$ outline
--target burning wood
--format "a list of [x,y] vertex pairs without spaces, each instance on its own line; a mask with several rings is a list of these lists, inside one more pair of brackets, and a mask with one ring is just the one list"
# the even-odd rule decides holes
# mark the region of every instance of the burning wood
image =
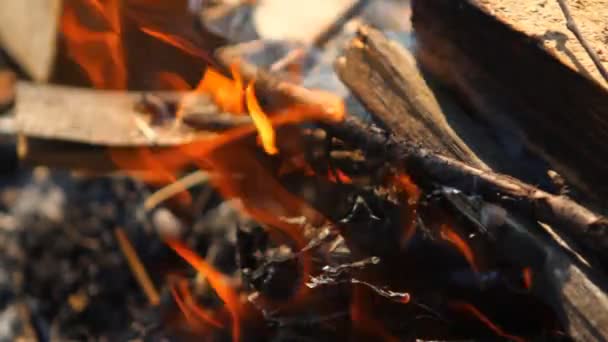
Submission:
[[[608,298],[605,292],[607,219],[566,196],[532,184],[547,172],[512,156],[499,141],[419,68],[412,52],[369,25],[361,27],[334,63],[337,74],[367,110],[373,122],[366,122],[354,113],[352,102],[329,90],[309,89],[294,82],[310,76],[293,77],[282,65],[294,64],[291,56],[263,67],[248,62],[237,49],[228,47],[213,53],[201,46],[201,33],[166,29],[161,19],[141,9],[142,16],[132,17],[138,1],[69,1],[62,16],[63,51],[96,90],[50,85],[19,84],[15,117],[28,157],[62,147],[62,157],[68,161],[78,152],[84,164],[103,154],[92,169],[108,163],[143,183],[124,180],[125,184],[97,187],[92,193],[106,202],[91,204],[94,222],[63,225],[86,202],[79,196],[80,184],[66,201],[67,210],[35,209],[48,214],[21,223],[35,227],[24,233],[25,256],[43,254],[54,263],[24,262],[27,271],[26,294],[39,301],[70,302],[70,315],[48,309],[43,318],[60,321],[53,337],[62,337],[72,322],[92,314],[99,304],[98,291],[108,294],[113,285],[93,272],[99,267],[112,270],[118,284],[111,299],[127,307],[117,327],[143,338],[233,340],[356,339],[415,340],[502,338],[516,341],[570,337],[580,340],[608,339]],[[145,37],[207,65],[189,70],[157,68],[148,77],[172,92],[134,92],[133,49],[125,35],[134,27]],[[68,292],[54,287],[79,277],[45,277],[43,271],[66,255],[78,257],[61,268],[79,267],[79,274],[93,274],[94,283],[68,283]],[[333,58],[335,41],[323,37],[315,48]],[[67,236],[68,247],[44,245],[58,230]],[[423,31],[423,47],[415,52],[425,58],[432,35]],[[368,7],[349,2],[345,20]],[[121,251],[106,232],[109,225],[125,228],[115,232]],[[306,47],[293,53],[298,59],[305,55],[316,64],[312,51]],[[53,220],[55,229],[37,228],[43,216]],[[342,39],[342,22],[333,24],[336,42]],[[422,14],[441,0],[414,6]],[[163,186],[159,191],[147,197],[148,187]],[[378,0],[359,3],[380,6],[386,2]],[[107,201],[103,191],[114,191]],[[113,223],[119,215],[125,222]],[[309,67],[296,69],[307,74]]]

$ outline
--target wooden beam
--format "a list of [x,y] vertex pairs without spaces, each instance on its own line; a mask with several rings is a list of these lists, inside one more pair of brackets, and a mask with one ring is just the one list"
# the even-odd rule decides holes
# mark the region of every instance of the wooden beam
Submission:
[[[496,132],[505,132],[523,138],[527,146],[541,156],[577,190],[578,194],[597,209],[605,210],[608,203],[608,162],[602,156],[608,155],[608,146],[604,143],[608,138],[608,89],[569,65],[543,45],[543,38],[531,33],[550,30],[555,24],[542,16],[559,16],[558,23],[566,33],[565,21],[557,3],[549,1],[546,8],[536,8],[540,13],[531,13],[530,8],[536,2],[508,1],[507,6],[503,1],[459,0],[414,0],[413,5],[413,24],[417,37],[417,56],[422,65],[445,84],[455,90],[468,105],[474,108],[480,119],[493,127]],[[603,14],[608,6],[604,5],[598,12]],[[573,39],[568,41],[568,47],[577,42]]]

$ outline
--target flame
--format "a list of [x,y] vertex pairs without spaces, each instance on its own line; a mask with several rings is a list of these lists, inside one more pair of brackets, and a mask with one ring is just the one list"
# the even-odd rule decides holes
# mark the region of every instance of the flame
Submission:
[[526,342],[523,338],[506,333],[504,330],[495,324],[486,316],[481,312],[474,306],[470,304],[465,302],[456,301],[449,304],[454,309],[469,313],[474,316],[485,325],[490,329],[497,335],[506,339],[518,342]]
[[190,85],[185,81],[182,77],[175,73],[166,71],[157,73],[157,80],[163,88],[178,91],[186,91],[191,89]]
[[[67,54],[72,59],[85,71],[91,83],[95,88],[104,89],[126,89],[127,83],[127,73],[121,38],[120,11],[121,0],[86,0],[82,1],[70,1],[66,3],[61,20],[61,32],[65,38]],[[83,13],[91,15],[98,20],[106,30],[96,31],[84,24],[81,20]]]
[[440,230],[441,238],[447,241],[453,245],[465,258],[475,272],[478,272],[478,268],[476,264],[474,255],[471,249],[464,239],[463,239],[452,229],[448,225],[442,224]]
[[352,179],[340,169],[334,169],[332,173],[332,169],[328,169],[328,178],[331,182],[336,183],[348,184],[352,184]]
[[403,221],[405,221],[404,230],[401,239],[401,248],[405,247],[415,233],[416,223],[416,214],[419,200],[422,194],[420,189],[413,181],[409,175],[403,173],[396,176],[394,180],[395,184],[401,189],[402,189],[405,195],[406,209],[403,215]]
[[247,86],[246,93],[246,102],[251,117],[259,133],[264,150],[271,155],[278,153],[275,140],[275,133],[271,122],[263,111],[258,102],[255,95],[255,91],[253,85],[253,81]]
[[179,36],[171,34],[158,31],[150,27],[140,26],[139,29],[146,34],[153,37],[158,39],[183,51],[192,56],[201,58],[208,62],[208,63],[213,64],[213,62],[206,51],[198,47],[189,41]]
[[356,285],[353,285],[352,290],[352,296],[350,308],[350,317],[353,326],[364,331],[374,336],[381,337],[384,341],[391,342],[399,342],[399,339],[392,335],[375,319],[367,313],[373,311],[372,305],[369,302],[368,298],[362,288]]
[[240,341],[239,313],[241,310],[241,304],[238,295],[233,287],[229,283],[228,279],[186,246],[180,242],[175,240],[167,240],[166,243],[179,255],[207,279],[218,295],[225,304],[232,318],[232,331],[233,341]]
[[187,281],[183,280],[171,284],[170,289],[172,295],[187,321],[193,328],[199,328],[195,319],[197,317],[202,321],[211,325],[217,328],[223,328],[223,325],[212,317],[203,309],[196,304],[189,290]]
[[207,69],[203,77],[195,91],[197,93],[206,93],[210,94],[217,105],[224,111],[234,114],[241,114],[245,112],[243,104],[244,95],[242,78],[238,72],[238,65],[232,64],[231,70],[234,81],[224,76],[219,72],[211,68]]

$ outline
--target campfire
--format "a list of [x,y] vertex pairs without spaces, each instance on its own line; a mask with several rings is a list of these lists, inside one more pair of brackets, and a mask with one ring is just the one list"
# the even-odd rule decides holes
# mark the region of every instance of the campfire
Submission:
[[[568,1],[510,1],[504,6],[497,0],[170,1],[122,0],[27,0],[20,4],[0,5],[0,39],[0,94],[2,158],[7,160],[0,200],[1,286],[4,300],[0,315],[0,338],[30,340],[306,341],[557,340],[603,341],[608,338],[608,298],[605,291],[607,228],[603,153],[604,113],[608,115],[607,52],[599,47],[595,16],[606,11],[608,1],[592,1],[595,11],[569,7]],[[575,52],[566,58],[547,41],[558,38]],[[554,31],[550,37],[536,34],[544,18]],[[534,25],[528,24],[535,13],[543,13]]]

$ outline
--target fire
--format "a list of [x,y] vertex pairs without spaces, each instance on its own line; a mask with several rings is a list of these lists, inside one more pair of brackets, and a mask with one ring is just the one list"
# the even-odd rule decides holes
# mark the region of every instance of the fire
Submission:
[[210,265],[191,250],[180,242],[173,240],[169,240],[165,242],[179,255],[207,279],[218,295],[225,304],[232,318],[232,331],[233,341],[240,341],[239,314],[241,310],[241,303],[238,295],[235,290],[230,284],[228,278],[216,270]]
[[336,183],[348,184],[352,184],[352,179],[345,173],[342,170],[338,169],[334,169],[334,170],[329,169],[328,172],[328,178],[331,182]]
[[255,96],[253,81],[247,86],[246,93],[246,102],[251,117],[258,131],[265,151],[271,155],[278,153],[275,140],[275,132],[270,121],[260,106]]
[[201,58],[213,65],[213,62],[207,52],[199,48],[189,41],[181,37],[174,35],[158,31],[152,28],[142,26],[138,28],[146,34],[158,39],[183,51],[195,57]]
[[186,91],[191,89],[190,85],[181,77],[175,73],[164,71],[158,73],[156,77],[159,84],[163,86],[163,88],[178,91]]
[[440,230],[441,238],[447,241],[457,248],[465,258],[475,272],[478,272],[478,268],[476,264],[474,255],[471,249],[464,239],[463,239],[452,229],[448,225],[442,224]]
[[203,77],[195,91],[197,93],[205,93],[210,94],[217,105],[224,111],[234,114],[241,114],[245,111],[243,104],[244,95],[242,78],[241,77],[237,70],[238,66],[236,64],[231,67],[232,74],[234,81],[226,77],[217,71],[211,68],[207,69]]
[[[66,43],[67,54],[72,59],[85,71],[91,83],[95,88],[104,89],[127,89],[127,73],[122,45],[120,17],[120,0],[86,0],[84,1],[72,1],[66,2],[61,21],[61,31]],[[104,30],[97,31],[83,23],[80,19],[87,16],[93,16]]]
[[352,289],[352,297],[350,307],[350,316],[353,326],[371,335],[388,342],[399,342],[398,338],[392,335],[376,319],[367,313],[374,311],[373,309],[366,292],[361,287],[354,285]]
[[518,342],[526,342],[523,338],[506,333],[503,329],[495,324],[486,316],[474,306],[468,303],[464,302],[457,301],[450,303],[451,308],[461,311],[466,312],[474,316],[478,319],[483,323],[497,335],[502,337],[506,339]]
[[418,203],[422,193],[420,189],[407,174],[402,173],[396,176],[394,180],[397,186],[404,192],[406,205],[406,211],[403,216],[403,220],[405,221],[403,234],[401,240],[401,246],[405,247],[408,241],[411,239],[415,232],[416,224],[416,220],[415,216],[417,211]]
[[217,328],[224,328],[223,324],[219,322],[215,319],[203,309],[196,304],[189,290],[187,280],[181,279],[176,282],[171,284],[170,289],[172,295],[181,311],[188,322],[192,327],[197,328],[199,327],[195,318],[198,318],[203,322],[211,325]]

